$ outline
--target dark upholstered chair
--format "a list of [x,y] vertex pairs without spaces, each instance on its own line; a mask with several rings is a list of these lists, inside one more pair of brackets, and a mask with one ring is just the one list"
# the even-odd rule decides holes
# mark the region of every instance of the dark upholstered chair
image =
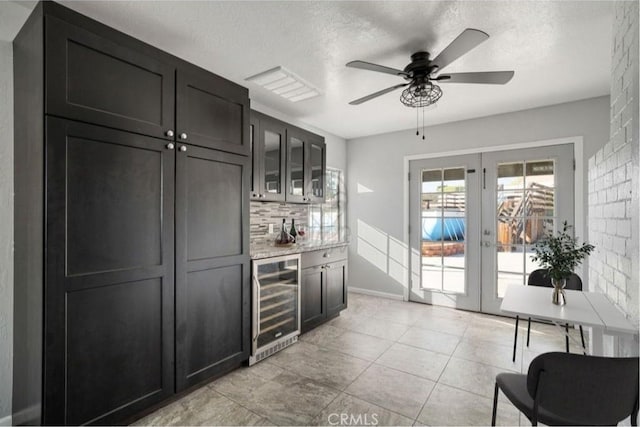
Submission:
[[639,358],[609,358],[557,352],[540,354],[531,363],[527,374],[501,373],[496,376],[492,418],[492,426],[495,426],[499,390],[536,426],[538,422],[548,425],[615,425],[631,415],[631,424],[636,427],[638,414]]
[[[528,286],[536,286],[552,288],[551,278],[548,273],[548,269],[537,269],[530,274],[528,280]],[[579,276],[574,273],[567,279],[565,289],[576,290],[582,291],[582,282]],[[515,362],[519,316],[516,316],[516,327],[514,339],[513,361]],[[566,334],[565,338],[566,346],[566,351],[569,352],[569,325],[565,324],[565,330]],[[582,325],[579,326],[583,351],[586,355],[586,347]],[[530,337],[531,318],[528,318],[527,333],[527,339],[526,344],[529,348]]]

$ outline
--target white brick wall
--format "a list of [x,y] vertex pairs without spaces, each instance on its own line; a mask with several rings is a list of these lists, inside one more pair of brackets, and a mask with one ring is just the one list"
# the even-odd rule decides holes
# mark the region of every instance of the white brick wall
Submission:
[[[588,217],[589,241],[597,247],[589,261],[589,282],[591,290],[603,292],[637,325],[639,321],[639,281],[638,230],[640,226],[640,216],[638,198],[639,175],[638,102],[638,66],[639,48],[638,44],[639,2],[635,1],[616,1],[613,27],[611,85],[610,139],[588,162]],[[620,350],[624,354],[638,354],[637,343],[622,341]]]

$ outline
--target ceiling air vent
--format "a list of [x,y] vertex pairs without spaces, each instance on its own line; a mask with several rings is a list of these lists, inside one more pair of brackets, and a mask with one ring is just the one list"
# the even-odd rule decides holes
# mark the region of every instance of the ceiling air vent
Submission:
[[255,83],[292,102],[296,102],[315,97],[320,95],[320,90],[316,88],[301,78],[285,68],[279,66],[247,78],[245,80]]

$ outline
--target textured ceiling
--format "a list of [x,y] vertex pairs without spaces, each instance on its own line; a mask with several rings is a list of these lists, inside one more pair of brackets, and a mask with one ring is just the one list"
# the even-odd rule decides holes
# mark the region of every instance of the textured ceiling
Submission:
[[[345,138],[350,138],[415,127],[416,111],[400,104],[398,91],[358,106],[347,105],[349,101],[401,82],[400,77],[347,68],[344,63],[358,59],[402,69],[409,62],[410,53],[427,49],[435,56],[465,28],[476,28],[489,33],[490,39],[446,68],[447,72],[505,70],[515,70],[515,78],[506,86],[442,84],[444,95],[436,107],[425,112],[425,123],[433,124],[494,114],[609,94],[612,2],[562,1],[380,1],[296,2],[274,1],[257,2],[119,1],[61,1],[67,6],[245,86],[249,88],[252,100]],[[293,104],[243,79],[278,65],[287,68],[322,90],[323,96]]]

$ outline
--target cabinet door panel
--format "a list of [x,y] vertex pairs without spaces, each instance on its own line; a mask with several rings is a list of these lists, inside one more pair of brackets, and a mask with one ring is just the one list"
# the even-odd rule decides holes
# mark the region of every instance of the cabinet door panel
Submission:
[[259,139],[260,131],[259,127],[260,121],[255,115],[252,111],[250,121],[250,135],[249,133],[250,141],[251,168],[250,189],[250,199],[260,200],[260,189],[262,188],[261,179],[262,173],[263,155]]
[[336,262],[327,265],[326,287],[327,299],[327,315],[330,316],[339,312],[347,307],[347,264],[344,260],[343,262]]
[[326,148],[325,143],[318,139],[310,137],[307,143],[308,144],[309,160],[309,173],[307,191],[307,198],[313,203],[323,203],[325,197],[326,179],[325,175],[326,171]]
[[157,178],[162,175],[163,152],[153,148],[119,145],[112,142],[69,135],[67,139],[67,197],[69,208],[67,214],[67,275],[74,275],[158,265],[162,262],[161,234],[162,220],[162,181]]
[[[174,311],[173,307],[174,287],[173,214],[175,153],[165,148],[163,140],[55,118],[47,118],[47,194],[46,205],[47,223],[45,327],[44,424],[62,424],[109,423],[121,420],[173,394]],[[143,230],[132,230],[123,215],[130,215],[134,226]]]
[[302,132],[291,128],[287,130],[287,146],[286,168],[287,172],[286,177],[286,200],[290,202],[306,202],[307,174],[308,154],[305,148],[306,135]]
[[143,53],[100,37],[86,30],[61,21],[49,16],[46,20],[46,113],[157,137],[165,138],[165,131],[174,128],[174,106],[175,68]]
[[68,400],[66,423],[74,425],[85,424],[114,409],[132,403],[140,397],[162,392],[162,286],[162,281],[158,278],[143,281],[124,283],[67,293],[67,396]]
[[[176,115],[179,140],[183,142],[204,147],[245,155],[250,155],[249,138],[249,103],[247,90],[217,76],[197,70],[189,71],[180,69],[178,73],[177,82],[177,108]],[[179,137],[186,134],[186,139]]]
[[187,217],[188,237],[187,256],[189,260],[207,259],[225,256],[242,255],[243,222],[243,202],[242,198],[245,192],[238,190],[244,181],[243,176],[246,167],[241,163],[229,163],[222,160],[214,161],[208,158],[201,158],[194,156],[188,156],[187,161]]
[[324,284],[326,271],[320,266],[306,268],[302,270],[301,304],[302,318],[301,326],[302,332],[308,331],[323,321],[327,317],[326,302],[327,302],[325,288]]
[[207,270],[188,272],[186,299],[187,310],[186,335],[186,345],[187,353],[186,368],[188,378],[218,363],[243,351],[242,319],[237,317],[243,311],[243,296],[241,284],[243,279],[243,272],[242,265],[234,265]]
[[188,145],[186,151],[177,151],[176,189],[176,376],[178,391],[233,368],[248,358],[250,347],[249,231],[248,226],[249,205],[248,186],[250,158]]

